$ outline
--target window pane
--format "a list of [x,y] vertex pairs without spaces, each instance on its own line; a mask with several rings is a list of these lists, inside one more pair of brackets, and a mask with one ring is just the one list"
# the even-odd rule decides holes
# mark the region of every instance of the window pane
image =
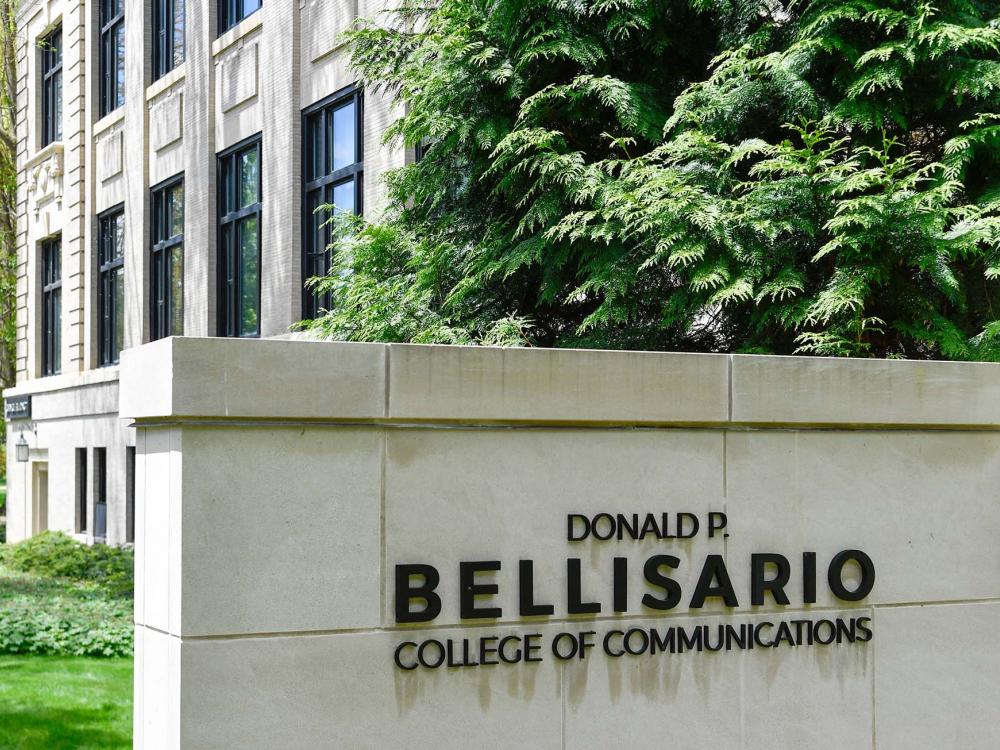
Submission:
[[259,288],[258,220],[255,215],[240,221],[239,228],[240,280],[241,290],[240,309],[241,335],[255,335],[259,333]]
[[120,353],[123,348],[124,316],[124,277],[123,268],[120,267],[114,271],[114,317],[115,323],[114,350],[112,354],[112,360],[117,361]]
[[176,66],[180,64],[184,61],[185,44],[184,39],[185,17],[185,0],[174,0],[173,8],[174,12],[174,17],[172,21],[173,31],[173,52],[172,65]]
[[61,289],[57,289],[50,293],[53,295],[52,306],[52,334],[53,344],[51,373],[59,373],[61,369]]
[[116,81],[114,101],[114,107],[124,104],[125,78],[125,31],[124,24],[119,24],[114,31],[115,58],[114,73]]
[[177,236],[183,234],[184,228],[184,198],[183,185],[179,184],[170,190],[169,195],[169,204],[167,237]]
[[309,148],[310,150],[309,167],[307,179],[311,180],[320,176],[325,173],[323,158],[324,151],[323,146],[324,136],[325,131],[323,125],[325,113],[321,112],[309,118]]
[[306,202],[307,215],[310,229],[309,236],[310,243],[309,252],[315,253],[324,249],[326,242],[324,238],[324,230],[323,225],[328,218],[323,211],[317,212],[317,208],[321,205],[322,191],[316,190],[308,194]]
[[175,246],[171,251],[170,264],[171,262],[170,275],[171,286],[170,291],[171,311],[170,334],[175,335],[183,335],[183,246]]
[[333,202],[336,214],[347,212],[353,213],[355,209],[354,201],[355,191],[355,182],[352,180],[347,182],[336,185],[333,191]]
[[258,158],[259,151],[256,146],[240,154],[239,185],[240,207],[246,207],[258,202],[259,167]]
[[113,224],[113,234],[112,238],[113,244],[109,260],[117,259],[123,256],[124,240],[124,211],[114,216],[112,220]]
[[51,115],[53,119],[52,128],[53,136],[53,140],[61,140],[62,136],[62,78],[61,72],[54,75],[52,82],[53,90],[53,111]]
[[261,7],[261,0],[242,0],[242,17],[246,17]]
[[353,102],[334,111],[333,116],[333,171],[351,165],[356,161],[355,148],[355,108]]

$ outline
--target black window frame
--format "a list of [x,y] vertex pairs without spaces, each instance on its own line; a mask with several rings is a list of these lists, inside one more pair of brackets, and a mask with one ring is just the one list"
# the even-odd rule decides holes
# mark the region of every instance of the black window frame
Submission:
[[86,533],[88,528],[87,518],[88,512],[88,502],[89,494],[87,448],[75,448],[76,477],[76,533]]
[[249,13],[245,12],[244,0],[218,0],[217,11],[217,24],[218,30],[217,37],[260,10],[263,4],[263,0],[258,0],[256,8],[252,9]]
[[107,533],[107,501],[108,497],[107,476],[107,447],[94,447],[93,452],[94,480],[94,543],[106,543]]
[[[262,135],[258,133],[219,153],[217,157],[217,201],[218,209],[217,232],[217,334],[224,337],[253,338],[261,336],[262,232]],[[257,331],[248,333],[242,329],[241,300],[243,295],[242,262],[239,252],[240,226],[251,217],[256,217],[257,237]],[[257,150],[257,202],[241,207],[230,203],[230,199],[237,200],[240,177],[237,167],[241,156],[252,149]]]
[[62,140],[62,30],[60,24],[41,40],[42,113],[41,147]]
[[[152,7],[153,46],[152,57],[152,74],[154,82],[181,64],[186,57],[186,0],[153,0]],[[180,60],[174,60],[177,50],[175,32],[175,16],[179,6],[181,15]]]
[[[119,86],[117,75],[118,66],[117,50],[114,42],[120,28],[124,35],[125,0],[99,0],[100,48],[100,116],[106,116],[124,104],[124,79]],[[116,2],[120,2],[120,10],[115,16],[109,16]],[[125,70],[124,49],[122,51],[121,69]]]
[[[172,197],[172,191],[179,187],[184,191],[184,177],[183,173],[160,183],[152,188],[150,195],[151,220],[150,233],[151,243],[150,266],[150,341],[174,335],[183,335],[183,322],[180,330],[173,330],[174,300],[171,291],[173,283],[172,254],[176,248],[180,248],[183,269],[184,238],[182,217],[182,232],[178,235],[168,235],[170,214],[167,208],[167,199]],[[183,273],[182,269],[181,294],[183,299]],[[183,300],[181,304],[183,316]]]
[[61,235],[56,235],[41,242],[42,286],[42,376],[58,375],[61,371],[61,324],[62,258]]
[[[331,302],[330,293],[318,294],[304,284],[309,278],[327,275],[331,264],[330,235],[331,228],[325,219],[317,224],[316,218],[309,208],[316,193],[321,191],[323,198],[317,205],[330,204],[329,194],[336,187],[354,180],[355,215],[363,216],[364,158],[364,104],[363,89],[352,85],[340,90],[304,109],[302,115],[302,255],[301,259],[302,287],[301,313],[303,319],[313,319],[322,308],[329,309]],[[311,169],[316,158],[312,151],[312,129],[318,116],[322,118],[325,129],[327,115],[332,120],[333,112],[352,102],[355,108],[354,126],[355,134],[355,163],[312,178]],[[321,139],[323,151],[318,158],[321,163],[325,163],[327,138]]]
[[[124,261],[125,249],[123,245],[120,255],[108,250],[114,246],[115,233],[109,229],[120,215],[125,222],[124,203],[99,214],[98,247],[98,318],[99,366],[110,366],[118,364],[122,347],[117,346],[118,332],[118,307],[124,304],[124,299],[117,299],[116,286],[116,273],[120,272],[124,276]],[[123,244],[126,227],[123,226]]]
[[125,481],[126,508],[125,543],[135,543],[135,502],[136,480],[135,470],[136,460],[136,448],[132,446],[126,446],[125,453],[125,468],[126,472]]

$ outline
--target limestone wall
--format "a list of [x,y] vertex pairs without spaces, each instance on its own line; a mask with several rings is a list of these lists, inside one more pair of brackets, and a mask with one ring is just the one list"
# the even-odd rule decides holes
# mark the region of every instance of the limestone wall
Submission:
[[[1000,616],[1000,367],[989,365],[645,353],[521,350],[173,338],[128,351],[122,364],[120,413],[137,425],[136,748],[702,748],[789,750],[990,748],[1000,745],[1000,702],[996,701]],[[594,519],[601,514],[671,519],[642,538],[569,540],[570,514]],[[753,604],[754,556],[768,553],[788,560],[788,582]],[[427,583],[410,565],[432,566],[441,610],[432,619],[412,593]],[[658,609],[673,590],[646,567],[659,554],[675,561],[660,569],[676,584],[676,604]],[[669,536],[680,512],[700,520],[700,529],[687,540]],[[699,581],[714,559],[732,579],[728,605],[719,578]],[[830,576],[831,561],[846,551],[851,558]],[[435,669],[439,647],[433,641],[454,651]],[[773,564],[762,578],[781,577]]]

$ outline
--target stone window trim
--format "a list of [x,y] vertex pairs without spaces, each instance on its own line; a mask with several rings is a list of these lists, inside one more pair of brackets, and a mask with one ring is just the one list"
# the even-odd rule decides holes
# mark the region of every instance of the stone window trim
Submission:
[[[342,189],[349,193],[352,204],[349,208],[354,214],[363,215],[364,131],[364,106],[362,89],[352,84],[303,109],[302,138],[303,211],[302,220],[302,319],[314,318],[321,309],[329,309],[331,302],[329,295],[319,295],[304,286],[309,278],[327,274],[331,264],[331,254],[328,246],[331,240],[328,217],[314,212],[317,206],[336,204],[335,195]],[[344,159],[336,153],[338,149],[335,114],[352,108],[353,158]]]

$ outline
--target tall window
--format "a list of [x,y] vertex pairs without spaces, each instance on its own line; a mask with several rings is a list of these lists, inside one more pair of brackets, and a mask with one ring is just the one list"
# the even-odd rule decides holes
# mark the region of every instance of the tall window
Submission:
[[[329,216],[326,212],[317,212],[317,207],[333,204],[335,213],[361,213],[363,165],[362,144],[363,128],[361,95],[357,90],[344,95],[335,95],[304,112],[304,210],[303,279],[327,275],[331,261],[329,246],[331,240]],[[318,295],[306,288],[303,298],[303,318],[315,318],[320,310],[331,306],[329,294]]]
[[136,488],[135,469],[136,448],[133,445],[126,447],[126,476],[125,480],[126,490],[126,515],[125,538],[126,543],[133,543],[135,539],[135,492]]
[[218,33],[220,34],[232,27],[259,9],[262,4],[262,0],[219,0],[218,11]]
[[61,289],[62,285],[61,268],[61,237],[44,241],[41,246],[43,271],[42,285],[42,324],[43,328],[42,347],[42,375],[58,374],[61,370]]
[[62,51],[61,28],[57,28],[41,41],[42,68],[42,146],[61,140],[62,136]]
[[76,477],[76,533],[83,533],[87,531],[87,509],[88,489],[87,466],[87,448],[75,448]]
[[244,337],[258,336],[260,332],[260,227],[261,212],[260,135],[219,155],[219,292],[218,333],[223,336]]
[[182,177],[174,179],[152,191],[152,239],[151,276],[151,338],[155,340],[164,337],[183,334],[183,243],[184,221],[184,190]]
[[153,79],[158,79],[183,62],[185,57],[185,0],[153,0]]
[[104,116],[116,109],[124,103],[125,57],[124,0],[100,0],[100,115]]
[[99,357],[101,365],[117,364],[123,347],[124,287],[124,213],[123,208],[117,208],[102,215],[99,220],[99,258],[98,303],[99,325]]
[[94,468],[95,473],[94,482],[94,537],[96,542],[104,543],[106,539],[107,519],[107,449],[103,447],[93,448]]

